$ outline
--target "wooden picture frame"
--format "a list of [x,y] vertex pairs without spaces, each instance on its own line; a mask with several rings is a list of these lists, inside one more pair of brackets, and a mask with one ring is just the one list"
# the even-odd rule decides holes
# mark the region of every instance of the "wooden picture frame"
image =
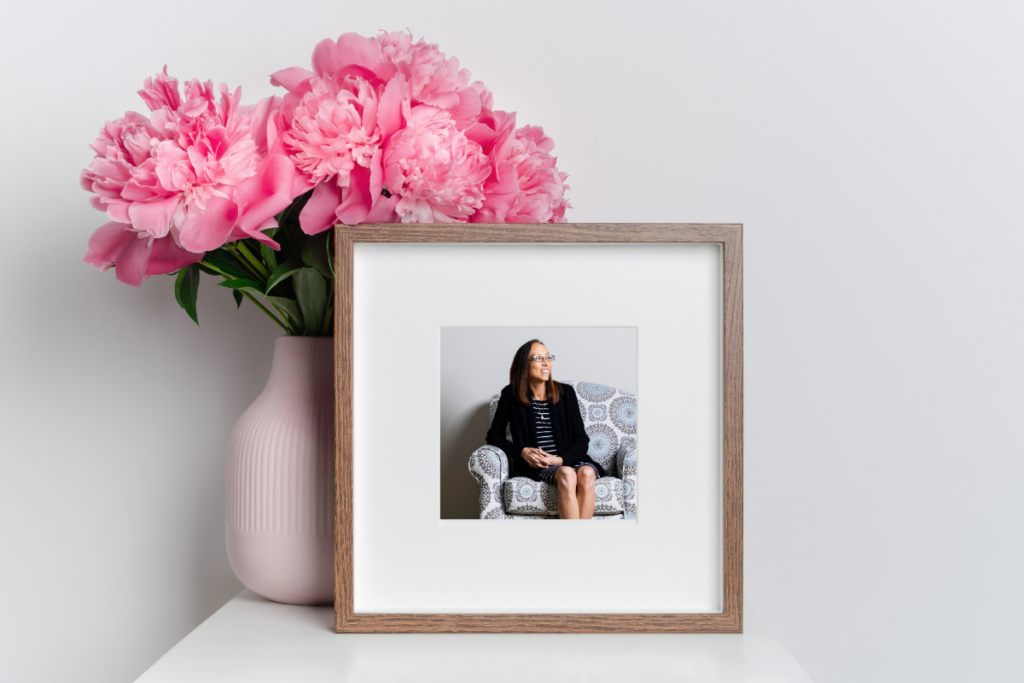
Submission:
[[[335,228],[336,313],[335,318],[336,455],[335,522],[335,631],[341,633],[415,632],[480,633],[683,633],[741,633],[743,629],[743,316],[742,224],[449,224],[398,224],[339,226]],[[354,244],[363,242],[418,243],[712,243],[722,245],[722,417],[723,611],[719,613],[639,613],[587,613],[541,614],[499,613],[438,614],[354,613],[353,538],[353,450],[353,272]]]

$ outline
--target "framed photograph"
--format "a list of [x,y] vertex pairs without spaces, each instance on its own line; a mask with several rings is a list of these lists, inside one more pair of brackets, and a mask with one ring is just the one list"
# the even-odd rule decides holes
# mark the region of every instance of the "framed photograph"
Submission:
[[336,227],[336,551],[336,632],[742,632],[742,453],[743,449],[742,226],[707,224],[389,224]]

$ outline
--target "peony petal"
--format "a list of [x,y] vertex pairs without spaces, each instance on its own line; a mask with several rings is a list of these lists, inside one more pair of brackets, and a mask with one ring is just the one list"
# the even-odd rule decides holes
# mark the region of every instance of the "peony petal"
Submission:
[[336,210],[337,219],[347,225],[356,225],[364,221],[373,204],[373,196],[370,191],[370,169],[357,166],[351,173],[349,183],[343,194],[343,200]]
[[179,110],[179,111],[189,117],[197,117],[207,110],[210,102],[204,98],[194,98],[185,102]]
[[125,161],[101,158],[95,158],[91,164],[90,169],[96,176],[108,181],[119,183],[123,183],[129,181],[132,177],[130,167]]
[[377,115],[377,122],[380,127],[382,145],[391,135],[402,127],[402,105],[407,93],[407,83],[404,75],[399,74],[388,83],[380,99]]
[[495,171],[497,182],[492,178],[485,187],[485,196],[481,208],[470,218],[470,222],[504,223],[516,199],[520,193],[518,177],[514,164],[509,161],[496,165]]
[[478,210],[469,218],[468,222],[475,223],[491,224],[492,223],[499,223],[504,222],[498,220],[493,210],[492,210],[485,206]]
[[394,195],[397,194],[396,190],[402,187],[403,175],[400,163],[392,163],[390,164],[384,163],[384,172],[385,186],[391,188],[389,191]]
[[273,112],[280,109],[282,100],[278,97],[272,96],[260,100],[248,115],[253,122],[250,129],[253,142],[260,153],[265,153],[270,143],[268,139],[270,117]]
[[133,178],[125,184],[120,193],[120,197],[126,200],[134,202],[145,202],[153,199],[163,193],[163,189],[158,192],[153,186],[140,184],[137,178]]
[[97,229],[89,239],[87,251],[83,261],[95,267],[109,268],[115,262],[117,254],[121,251],[128,239],[134,239],[135,233],[120,222],[110,222]]
[[381,199],[383,199],[382,192],[384,188],[384,178],[382,164],[382,151],[379,147],[372,157],[370,162],[369,191],[375,203]]
[[331,78],[338,83],[347,77],[360,77],[368,81],[372,81],[378,78],[377,74],[373,71],[357,64],[348,64],[337,71]]
[[243,208],[238,224],[239,228],[255,237],[259,226],[289,206],[293,198],[291,193],[295,171],[294,165],[288,157],[283,155],[274,155],[263,158],[255,175],[241,182],[236,189],[236,199],[241,200]]
[[145,276],[170,273],[202,260],[204,253],[195,253],[182,248],[177,245],[169,234],[168,236],[163,238],[154,240],[145,272]]
[[[359,65],[374,72],[382,59],[380,45],[374,40],[355,33],[344,33],[337,39],[335,56],[340,63],[339,67],[350,65]],[[316,55],[314,51],[314,70],[316,70]],[[332,72],[322,72],[322,74]]]
[[342,190],[333,182],[322,182],[314,188],[312,195],[302,210],[299,217],[301,229],[307,234],[312,235],[330,228],[336,221],[336,211],[342,200]]
[[562,200],[552,211],[552,217],[550,220],[551,223],[566,223],[565,213],[567,208],[572,208],[572,205],[568,201]]
[[226,237],[224,241],[225,244],[233,242],[239,240],[249,238],[250,236],[249,234],[239,229],[237,225],[233,227]]
[[318,43],[314,49],[311,61],[312,66],[315,73],[320,76],[329,76],[339,69],[344,66],[338,53],[338,48],[336,42],[328,38]]
[[238,206],[234,201],[221,197],[213,197],[208,201],[204,213],[194,210],[190,211],[180,231],[179,239],[182,246],[189,251],[198,252],[204,252],[221,247],[226,241],[237,221],[240,212]]
[[168,76],[166,64],[162,72],[157,74],[153,79],[145,79],[143,88],[137,92],[151,110],[156,111],[166,106],[171,110],[177,110],[181,102],[178,90],[178,80]]
[[488,145],[496,139],[497,135],[496,131],[491,127],[483,123],[474,123],[462,131],[469,140],[476,142],[486,151],[489,150]]
[[168,234],[172,219],[178,207],[179,198],[175,195],[164,199],[146,202],[133,202],[128,208],[128,216],[130,217],[132,226],[138,230],[146,232],[157,238],[162,238]]
[[292,67],[275,72],[271,76],[271,85],[283,87],[289,91],[300,95],[305,93],[296,92],[301,89],[304,91],[309,89],[307,83],[310,78],[314,78],[316,74],[308,70],[301,67]]
[[475,122],[479,118],[481,111],[481,103],[479,94],[471,88],[466,88],[458,91],[458,101],[456,105],[449,107],[449,112],[453,119],[457,121]]
[[106,211],[108,216],[111,220],[127,224],[131,224],[131,219],[129,213],[130,202],[118,200],[112,200],[107,204]]
[[458,105],[460,100],[459,95],[455,92],[444,92],[440,93],[433,93],[422,97],[422,102],[440,108],[449,109]]
[[237,230],[232,231],[240,233],[237,238],[229,238],[228,242],[237,239],[252,238],[276,251],[280,249],[280,244],[267,235],[262,231],[274,227],[278,227],[274,219],[270,219],[260,226],[250,232],[244,232]]
[[267,123],[266,131],[268,154],[283,153],[283,142],[280,133],[287,128],[281,111],[278,109],[270,113]]
[[383,59],[376,68],[375,71],[378,77],[385,81],[389,81],[394,78],[398,71],[398,67],[393,63]]
[[364,218],[362,222],[370,224],[395,223],[399,222],[399,218],[395,210],[396,205],[401,198],[397,195],[393,195],[389,198],[381,196],[370,211]]
[[292,197],[299,197],[314,188],[314,184],[302,173],[295,173],[293,180],[293,184],[291,193]]
[[362,129],[368,133],[372,133],[377,126],[377,113],[379,105],[378,98],[371,97],[366,99],[363,105],[363,110],[361,120]]
[[152,246],[153,239],[146,233],[133,233],[132,238],[126,241],[121,251],[117,254],[115,271],[116,277],[119,281],[138,287],[146,276],[147,263]]

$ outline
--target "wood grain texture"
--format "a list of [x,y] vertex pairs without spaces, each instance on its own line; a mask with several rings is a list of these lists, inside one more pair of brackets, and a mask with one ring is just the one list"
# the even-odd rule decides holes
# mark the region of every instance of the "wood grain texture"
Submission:
[[[335,228],[336,315],[335,324],[336,439],[335,538],[335,630],[340,633],[402,632],[407,633],[741,633],[743,629],[743,298],[742,224],[388,224],[382,225],[339,226]],[[354,614],[353,553],[352,405],[353,335],[353,249],[356,242],[425,243],[716,243],[722,245],[723,304],[723,613],[692,614]]]

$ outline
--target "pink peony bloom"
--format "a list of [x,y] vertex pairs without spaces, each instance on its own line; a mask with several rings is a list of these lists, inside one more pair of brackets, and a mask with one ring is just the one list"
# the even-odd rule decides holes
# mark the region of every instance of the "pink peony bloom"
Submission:
[[284,148],[314,192],[300,214],[300,225],[307,234],[319,233],[337,223],[355,224],[368,221],[389,222],[396,220],[393,208],[398,199],[384,196],[380,148],[384,141],[402,125],[401,107],[406,98],[405,80],[391,63],[383,59],[379,45],[373,40],[350,33],[339,37],[337,41],[326,39],[316,46],[312,59],[313,72],[294,66],[272,74],[271,83],[288,89],[281,110],[281,137]]
[[351,172],[357,166],[368,167],[380,144],[380,130],[377,124],[378,94],[368,81],[358,76],[350,76],[337,83],[330,78],[310,78],[310,88],[295,106],[290,130],[283,135],[284,144],[297,168],[314,183],[329,179],[340,187],[348,187]]
[[272,74],[271,82],[288,90],[280,109],[270,117],[303,181],[315,189],[299,216],[303,231],[315,235],[337,223],[485,221],[490,222],[564,222],[566,175],[556,170],[552,142],[539,127],[515,128],[515,114],[493,111],[493,96],[481,82],[471,82],[469,72],[424,39],[415,43],[409,32],[382,32],[373,40],[350,33],[320,42],[313,51],[310,70],[294,66]]
[[458,122],[471,122],[480,116],[482,107],[492,108],[492,96],[482,82],[470,83],[470,71],[460,68],[459,60],[455,57],[449,58],[434,44],[427,43],[422,39],[414,44],[410,32],[381,32],[376,39],[384,59],[394,64],[397,70],[405,76],[409,86],[409,98],[412,105],[423,103],[448,110],[451,118]]
[[134,230],[128,225],[117,222],[109,222],[95,231],[89,241],[85,262],[105,270],[116,264],[116,276],[118,280],[137,286],[150,275],[170,273],[202,260],[204,254],[191,252],[178,246],[171,236],[154,238],[146,232]]
[[550,155],[555,143],[545,135],[541,127],[527,125],[514,131],[507,149],[507,159],[513,163],[517,173],[520,191],[506,218],[506,222],[565,222],[564,214],[569,205],[564,197],[566,174],[557,170],[555,166],[557,159]]
[[557,159],[550,155],[555,143],[543,134],[541,127],[529,126],[515,129],[515,113],[494,112],[496,136],[488,151],[493,172],[485,186],[486,197],[479,211],[470,219],[474,222],[501,223],[526,223],[565,222],[565,210],[571,207],[564,197],[566,174],[558,171],[555,165]]
[[465,222],[481,207],[484,197],[483,185],[491,173],[490,161],[479,145],[460,131],[448,111],[427,105],[420,105],[410,109],[407,126],[393,135],[386,144],[382,161],[386,188],[401,198],[394,207],[402,222],[436,223],[449,222]]
[[212,83],[186,82],[182,98],[177,80],[167,76],[166,68],[153,79],[147,79],[139,93],[153,114],[149,117],[130,111],[121,119],[107,123],[92,147],[97,156],[80,177],[83,188],[93,193],[92,206],[106,212],[111,221],[93,235],[85,261],[104,268],[117,264],[117,278],[137,286],[149,275],[170,272],[201,259],[203,252],[244,237],[253,237],[276,248],[277,244],[260,232],[275,225],[272,218],[291,203],[296,183],[293,163],[268,136],[268,120],[281,103],[278,98],[268,98],[253,106],[240,106],[240,89],[231,94],[223,84],[219,88],[219,102]]
[[[271,83],[288,89],[281,109],[283,145],[308,183],[316,188],[300,215],[302,230],[313,235],[339,222],[347,224],[419,220],[465,220],[479,204],[481,170],[474,160],[480,155],[479,139],[493,139],[493,130],[479,123],[488,116],[493,97],[482,83],[470,83],[470,73],[424,40],[413,43],[411,33],[382,33],[374,40],[349,33],[317,44],[311,60],[312,71],[295,66],[272,74]],[[426,103],[432,112],[443,112],[435,122],[408,132],[410,112]],[[405,160],[409,171],[385,170],[385,158]],[[442,194],[439,183],[451,177],[454,186]],[[401,144],[389,146],[390,137],[402,132]],[[461,164],[470,176],[456,179]],[[423,147],[410,151],[408,146],[413,139]],[[391,188],[391,182],[402,182],[399,188]],[[454,133],[479,129],[462,136]]]

